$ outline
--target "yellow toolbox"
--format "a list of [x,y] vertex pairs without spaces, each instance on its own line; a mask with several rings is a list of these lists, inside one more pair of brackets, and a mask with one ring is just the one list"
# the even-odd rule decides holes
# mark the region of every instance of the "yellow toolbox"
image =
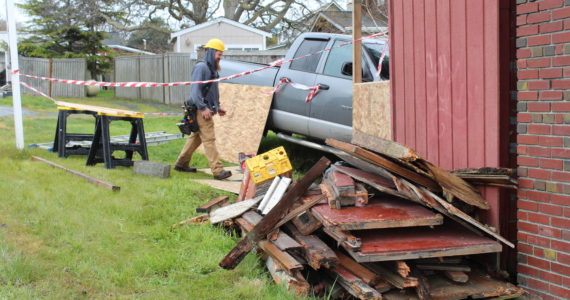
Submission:
[[281,146],[274,149],[246,160],[246,166],[254,183],[257,184],[273,178],[281,174],[291,171],[292,167],[284,148]]

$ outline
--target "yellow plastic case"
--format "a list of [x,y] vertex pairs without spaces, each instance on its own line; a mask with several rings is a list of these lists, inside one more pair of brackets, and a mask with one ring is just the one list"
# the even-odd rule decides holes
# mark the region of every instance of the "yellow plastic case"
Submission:
[[248,159],[245,162],[247,168],[254,183],[257,184],[271,179],[281,174],[291,171],[292,167],[284,148],[281,146],[267,152]]

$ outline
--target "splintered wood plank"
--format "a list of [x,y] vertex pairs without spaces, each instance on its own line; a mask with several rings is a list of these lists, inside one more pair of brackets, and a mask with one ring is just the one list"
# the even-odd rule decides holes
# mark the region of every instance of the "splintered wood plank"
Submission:
[[432,190],[437,191],[441,190],[441,188],[433,179],[402,166],[373,152],[352,144],[329,138],[326,141],[327,145],[331,146],[338,149],[346,152],[370,163],[372,163],[387,170],[388,171],[398,175],[429,188]]
[[339,261],[338,258],[331,248],[327,246],[324,242],[315,236],[311,235],[304,236],[291,224],[286,224],[287,228],[294,239],[302,245],[303,251],[303,255],[306,260],[311,267],[316,270],[320,269],[322,266],[329,268],[338,265]]
[[342,245],[344,248],[349,249],[353,251],[360,251],[361,243],[360,239],[355,237],[348,232],[343,231],[335,227],[323,227],[323,231],[332,238],[337,241],[338,245]]
[[385,261],[413,259],[444,256],[466,255],[488,253],[500,252],[502,248],[500,244],[493,240],[488,238],[479,236],[465,229],[455,226],[439,226],[432,229],[427,227],[407,228],[397,228],[353,231],[352,233],[357,237],[361,239],[362,244],[360,252],[347,251],[359,262]]
[[461,271],[443,271],[444,275],[449,279],[455,282],[464,283],[465,283],[469,280],[469,276],[465,273]]
[[399,289],[403,289],[409,287],[415,287],[419,285],[417,278],[411,277],[405,278],[389,269],[377,263],[368,263],[364,266],[369,269],[395,287]]
[[294,270],[299,270],[303,269],[303,265],[296,260],[290,255],[286,252],[280,250],[277,246],[266,240],[263,240],[258,242],[259,247],[269,255],[277,261],[286,269],[290,272]]
[[215,224],[221,222],[225,220],[231,219],[239,216],[250,209],[254,206],[261,200],[261,196],[254,199],[250,199],[235,203],[219,208],[215,210],[210,213],[210,223]]
[[417,161],[431,172],[437,182],[442,186],[444,190],[466,203],[487,210],[490,208],[487,202],[474,187],[456,175],[434,165],[428,161],[422,159]]
[[275,262],[271,256],[267,258],[266,265],[274,281],[278,284],[284,283],[288,290],[296,294],[297,296],[304,297],[308,296],[311,287],[309,283],[303,278],[302,274],[298,271],[294,271],[289,274],[283,271],[278,263]]
[[336,250],[335,253],[339,259],[341,265],[364,281],[368,285],[374,286],[381,281],[381,277],[376,274],[346,255]]
[[276,206],[246,235],[222,260],[219,264],[222,268],[229,269],[234,269],[253,248],[258,241],[264,238],[273,230],[280,220],[292,206],[296,200],[304,194],[311,184],[323,173],[325,169],[329,167],[331,162],[327,158],[322,157],[305,175],[291,187]]
[[519,288],[510,283],[493,279],[489,276],[480,272],[472,272],[469,281],[465,283],[455,283],[448,280],[441,276],[430,276],[429,280],[430,290],[430,294],[433,300],[462,299],[468,298],[470,297],[476,299],[480,298],[499,297],[522,295],[525,291],[521,288]]
[[211,209],[215,207],[220,206],[230,200],[228,196],[220,196],[196,208],[196,212],[200,213],[200,212],[204,213],[208,213]]
[[395,158],[404,160],[409,161],[414,161],[418,156],[415,152],[408,148],[396,142],[395,142],[358,131],[353,133],[352,142],[353,143],[376,152],[384,154]]
[[394,182],[379,175],[369,172],[353,168],[341,166],[333,165],[332,168],[348,175],[359,181],[360,181],[369,185],[381,192],[401,198],[408,199],[407,196],[395,190],[396,186],[395,186]]
[[[294,249],[301,248],[303,247],[288,235],[281,231],[279,231],[276,238],[271,240],[280,250]],[[253,211],[248,211],[242,215],[242,218],[252,225],[256,226],[263,217],[257,213]]]
[[311,209],[316,218],[320,220],[325,226],[332,226],[344,230],[354,230],[397,227],[426,226],[441,225],[443,222],[443,216],[410,201],[405,201],[387,198],[372,198],[366,206],[362,207],[348,206],[341,209],[333,209],[328,205],[317,205]]
[[339,284],[344,288],[352,295],[357,298],[363,300],[381,300],[382,296],[379,292],[365,283],[358,277],[342,266],[339,265],[331,269],[333,275],[337,275],[337,279]]

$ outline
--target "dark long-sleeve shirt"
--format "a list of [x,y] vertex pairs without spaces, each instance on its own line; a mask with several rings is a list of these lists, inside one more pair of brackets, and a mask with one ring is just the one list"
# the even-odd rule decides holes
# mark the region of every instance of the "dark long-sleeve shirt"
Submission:
[[[190,95],[189,102],[194,103],[201,112],[207,108],[211,110],[213,114],[216,114],[220,106],[219,99],[219,93],[218,82],[207,84],[192,84],[190,87]],[[218,74],[212,66],[214,65],[213,57],[215,49],[207,49],[205,61],[198,62],[193,69],[191,80],[194,81],[199,81],[219,78]],[[210,85],[210,86],[206,94],[204,94],[205,85]]]

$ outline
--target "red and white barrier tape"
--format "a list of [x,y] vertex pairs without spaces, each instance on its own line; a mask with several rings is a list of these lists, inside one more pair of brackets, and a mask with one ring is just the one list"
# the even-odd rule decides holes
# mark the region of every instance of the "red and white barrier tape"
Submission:
[[[20,84],[25,87],[31,90],[37,94],[55,102],[57,101],[57,100],[38,90],[34,88],[22,81],[20,81]],[[157,113],[144,113],[145,116],[181,116],[184,114],[180,113],[165,113],[159,112]]]
[[[367,39],[374,38],[386,35],[389,31],[384,31],[379,33],[360,38],[352,41],[345,42],[333,47],[327,48],[295,58],[287,60],[282,60],[260,68],[231,75],[215,79],[200,81],[176,82],[163,83],[151,82],[113,82],[91,81],[87,81],[64,79],[54,78],[24,74],[19,71],[21,70],[14,70],[13,74],[30,78],[50,81],[77,85],[81,85],[115,87],[165,87],[182,86],[196,84],[214,83],[249,75],[253,73],[265,70],[276,66],[280,66],[286,63],[302,59],[341,47]],[[318,92],[318,88],[314,87],[311,87],[312,90]]]
[[292,82],[287,78],[282,78],[279,83],[275,86],[273,90],[265,94],[268,95],[272,95],[279,90],[284,86],[288,84],[289,85],[297,89],[311,91],[307,96],[305,100],[306,103],[309,103],[316,95],[320,89],[320,86],[315,86],[311,87],[298,83]]

